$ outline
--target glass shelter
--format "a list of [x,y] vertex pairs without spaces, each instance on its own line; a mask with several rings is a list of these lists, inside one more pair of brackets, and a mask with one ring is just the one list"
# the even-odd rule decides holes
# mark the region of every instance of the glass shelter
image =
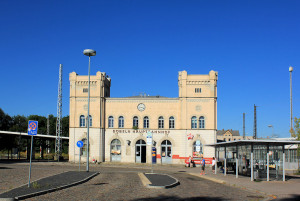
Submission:
[[[251,176],[251,181],[259,179],[268,181],[273,180],[281,180],[285,181],[286,157],[288,151],[284,149],[286,145],[299,145],[300,141],[286,140],[241,140],[237,141],[223,142],[214,144],[206,145],[215,147],[215,154],[217,162],[217,166],[220,167],[221,171],[225,175],[230,172],[236,174],[236,179],[240,175]],[[217,172],[215,170],[215,175]]]

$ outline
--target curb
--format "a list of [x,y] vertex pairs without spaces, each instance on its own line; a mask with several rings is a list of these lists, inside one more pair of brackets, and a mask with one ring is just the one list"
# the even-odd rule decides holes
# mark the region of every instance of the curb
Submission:
[[[154,188],[165,189],[174,187],[180,184],[180,182],[175,178],[169,175],[165,174],[149,173],[138,173],[138,174],[140,177],[144,186],[146,186],[148,188]],[[160,186],[152,186],[152,184],[149,179],[144,175],[146,174],[150,174],[165,175],[174,179],[176,181],[173,183],[168,185]]]
[[19,196],[14,198],[16,200],[20,200],[36,196],[59,190],[60,190],[77,185],[85,182],[91,179],[100,173],[98,172],[97,172],[92,175],[84,179],[77,182],[76,182],[62,186],[61,186],[54,188],[50,189],[37,192],[29,194]]
[[226,184],[227,183],[223,180],[213,178],[199,175],[199,173],[188,173],[188,174],[202,178],[208,180],[218,183],[222,184]]

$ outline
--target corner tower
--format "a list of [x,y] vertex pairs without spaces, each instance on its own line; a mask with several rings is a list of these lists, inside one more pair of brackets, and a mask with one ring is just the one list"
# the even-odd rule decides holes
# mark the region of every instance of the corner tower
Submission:
[[[90,152],[91,153],[89,160],[94,159],[98,161],[104,161],[104,125],[105,103],[103,98],[110,97],[110,93],[111,79],[103,72],[98,71],[95,76],[90,76],[90,114],[91,118],[90,127]],[[69,74],[70,86],[70,96],[69,129],[70,135],[69,143],[75,145],[78,140],[85,141],[87,133],[87,112],[88,90],[88,76],[80,76],[73,72]],[[69,146],[69,161],[75,161],[75,155],[79,155],[79,149],[75,146]],[[83,161],[86,161],[86,151],[84,146],[81,152]]]

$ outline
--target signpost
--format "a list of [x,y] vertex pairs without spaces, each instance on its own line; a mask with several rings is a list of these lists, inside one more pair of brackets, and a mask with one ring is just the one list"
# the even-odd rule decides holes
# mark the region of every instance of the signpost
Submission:
[[196,143],[196,152],[200,152],[198,153],[201,154],[200,151],[201,151],[200,148],[200,140],[197,140]]
[[79,146],[79,172],[80,170],[81,156],[81,149],[83,146],[83,142],[81,141],[77,141],[76,145],[77,145],[78,148]]
[[151,147],[151,152],[150,150],[151,158],[151,173],[153,173],[153,167],[152,154],[152,150],[153,140],[153,136],[151,132],[149,130],[147,133],[147,145],[150,145]]
[[28,125],[28,135],[31,135],[31,145],[30,160],[29,176],[28,188],[29,187],[30,187],[31,170],[32,158],[33,141],[33,136],[36,135],[37,135],[38,125],[38,121],[29,120]]

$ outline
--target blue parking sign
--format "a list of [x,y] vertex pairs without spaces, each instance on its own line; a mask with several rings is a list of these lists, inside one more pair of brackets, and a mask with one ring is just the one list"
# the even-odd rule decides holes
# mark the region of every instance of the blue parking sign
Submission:
[[82,146],[83,148],[83,142],[81,141],[77,141],[77,147],[81,148]]
[[38,125],[38,121],[29,120],[28,125],[28,135],[37,135]]

